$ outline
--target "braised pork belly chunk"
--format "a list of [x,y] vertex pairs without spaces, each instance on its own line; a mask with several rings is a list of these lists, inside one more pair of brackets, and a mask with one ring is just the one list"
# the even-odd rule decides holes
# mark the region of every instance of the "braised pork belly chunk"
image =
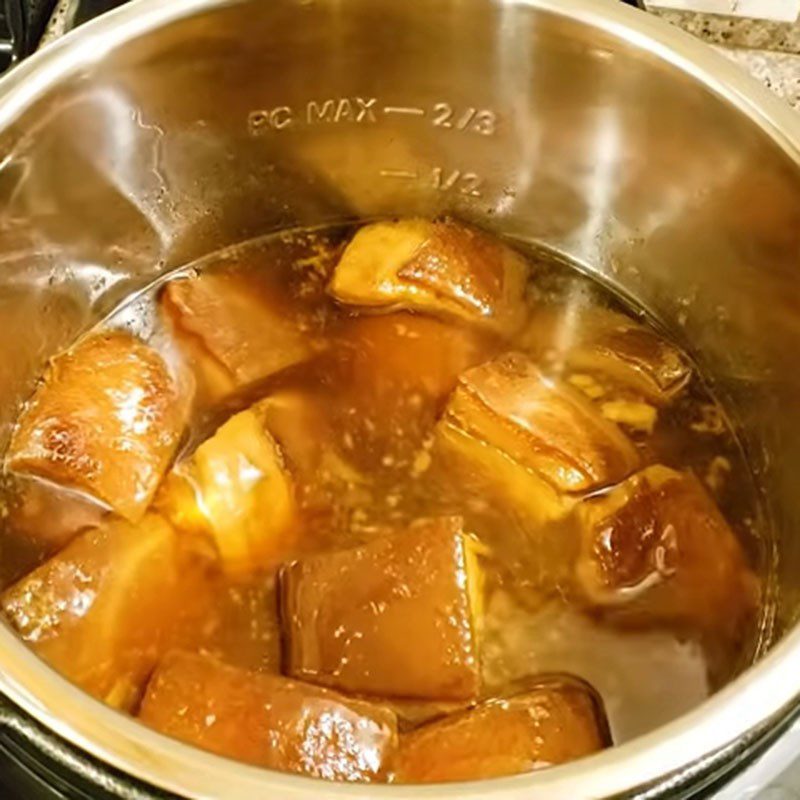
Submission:
[[155,514],[147,514],[139,523],[113,522],[78,536],[65,549],[4,592],[0,600],[8,621],[36,652],[85,690],[117,707],[133,707],[149,674],[165,651],[183,640],[190,641],[190,629],[209,613],[211,598],[206,591],[206,577],[211,567],[205,554],[186,546],[169,524]]
[[569,498],[619,481],[631,473],[639,463],[639,457],[633,445],[614,424],[606,420],[574,389],[545,375],[528,357],[518,353],[510,353],[463,373],[450,399],[437,431],[439,449],[472,474],[485,476],[487,484],[495,484],[497,494],[511,496],[532,518],[544,520],[561,515],[569,505]]
[[281,602],[288,646],[287,668],[290,675],[349,691],[391,696],[451,699],[473,698],[479,690],[479,630],[482,601],[482,577],[477,544],[465,534],[457,517],[416,521],[408,530],[382,538],[360,548],[316,556],[286,565],[281,572]]
[[602,415],[634,434],[645,436],[652,434],[663,409],[682,396],[692,377],[692,366],[682,351],[653,329],[624,314],[604,308],[590,307],[567,310],[547,306],[533,314],[522,337],[526,351],[553,372],[593,401]]
[[213,539],[225,567],[232,573],[244,573],[273,566],[290,553],[294,542],[294,504],[292,484],[277,443],[265,428],[258,408],[238,413],[229,419],[185,461],[178,464],[168,476],[156,501],[156,506],[181,530],[206,534]]
[[40,657],[83,690],[157,731],[216,755],[299,776],[343,782],[425,784],[492,779],[538,771],[598,753],[676,718],[730,680],[764,650],[773,629],[770,514],[730,419],[696,360],[650,319],[551,252],[453,220],[410,218],[283,232],[227,248],[162,277],[54,356],[10,426],[0,483],[0,607],[10,628]]
[[523,258],[512,249],[476,230],[451,221],[436,222],[415,219],[393,222],[381,222],[366,226],[358,231],[344,252],[331,280],[329,291],[340,302],[356,306],[412,309],[461,319],[486,326],[503,334],[513,333],[524,319],[524,295],[527,267]]
[[388,710],[362,701],[350,699],[332,691],[280,677],[241,670],[203,656],[174,652],[163,661],[150,680],[139,717],[157,730],[216,753],[266,767],[339,781],[372,781],[385,779],[389,758],[395,753],[397,733],[395,716]]
[[14,475],[7,475],[7,488],[12,492],[7,508],[7,519],[17,538],[22,539],[46,557],[59,551],[83,530],[98,526],[112,514],[109,509],[83,493],[62,487],[35,477]]
[[13,472],[37,476],[67,487],[83,491],[105,504],[121,515],[134,521],[144,514],[177,447],[186,422],[188,402],[164,361],[156,351],[127,333],[114,331],[89,336],[72,349],[54,359],[21,416],[8,449],[5,466]]
[[237,392],[241,392],[279,372],[313,357],[315,350],[315,342],[309,331],[302,330],[302,317],[285,314],[278,298],[271,297],[266,288],[253,285],[244,275],[215,273],[170,281],[163,292],[161,303],[165,315],[171,322],[178,343],[194,368],[200,386],[212,401],[220,401]]
[[422,726],[401,738],[395,776],[398,782],[420,783],[475,780],[517,774],[564,763],[601,750],[610,743],[603,705],[591,688],[577,681],[551,679],[521,694],[491,699],[474,708]]
[[626,315],[603,308],[586,308],[570,314],[560,313],[559,309],[547,307],[534,314],[524,338],[534,353],[563,365],[571,374],[593,375],[604,393],[612,393],[614,388],[626,390],[658,405],[668,403],[686,386],[692,375],[691,366],[686,356],[676,347],[657,332]]
[[742,547],[706,491],[694,476],[661,466],[652,466],[629,479],[604,496],[586,500],[577,511],[581,533],[581,549],[575,570],[577,591],[584,603],[625,623],[643,625],[665,624],[734,633],[756,608],[759,594],[758,581],[747,566]]

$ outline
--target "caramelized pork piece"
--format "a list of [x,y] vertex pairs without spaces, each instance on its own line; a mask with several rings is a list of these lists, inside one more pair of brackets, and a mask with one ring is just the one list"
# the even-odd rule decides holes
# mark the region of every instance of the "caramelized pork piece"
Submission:
[[209,561],[202,554],[191,550],[162,518],[150,513],[137,524],[119,520],[81,534],[57,555],[1,594],[0,602],[10,624],[45,660],[84,689],[115,706],[128,709],[134,706],[149,674],[166,649],[189,636],[183,628],[190,628],[206,615],[210,599],[206,591]]
[[663,405],[675,397],[689,382],[692,372],[690,363],[681,351],[651,329],[622,314],[598,307],[580,309],[579,313],[566,313],[562,310],[545,309],[535,315],[525,335],[532,354],[552,361],[585,383],[592,378],[596,399],[611,402],[622,402],[616,395],[621,388],[648,402]]
[[661,466],[652,466],[638,473],[606,495],[584,501],[577,510],[581,534],[581,550],[575,570],[576,590],[581,601],[590,608],[607,614],[616,621],[637,626],[666,624],[690,629],[733,634],[752,616],[759,599],[758,580],[748,568],[739,542],[696,477]]
[[433,450],[434,462],[450,481],[473,496],[491,504],[497,503],[507,513],[513,515],[523,529],[538,529],[546,523],[566,516],[575,501],[572,497],[562,495],[528,468],[485,440],[464,430],[453,418],[445,416],[436,426]]
[[140,719],[161,732],[221,755],[263,766],[331,780],[368,782],[385,780],[388,763],[396,750],[396,718],[388,709],[344,697],[332,691],[279,677],[240,670],[205,657],[176,652],[164,659],[150,681],[140,712]]
[[635,448],[614,424],[604,419],[580,394],[564,384],[545,377],[528,358],[520,354],[511,353],[463,373],[437,430],[437,450],[473,474],[480,475],[513,502],[523,502],[521,511],[525,516],[543,521],[562,515],[569,504],[563,496],[585,493],[623,479],[637,467],[639,459]]
[[479,687],[478,629],[482,612],[482,571],[478,563],[477,543],[462,532],[459,518],[419,520],[404,531],[358,548],[319,555],[286,565],[281,572],[281,609],[287,647],[284,662],[291,676],[363,694],[444,700],[460,700],[475,697]]
[[265,287],[256,286],[243,275],[234,273],[207,272],[195,277],[170,281],[162,294],[161,305],[172,326],[181,348],[197,374],[201,388],[210,401],[218,402],[237,392],[242,391],[289,367],[309,359],[315,354],[315,343],[297,314],[283,310],[278,299],[269,296]]
[[168,476],[156,499],[156,506],[178,529],[212,536],[227,572],[242,574],[274,566],[289,554],[295,542],[295,507],[292,484],[277,444],[264,427],[261,415],[253,408],[236,414],[221,426],[213,436],[200,445],[190,459],[176,466]]
[[490,700],[471,710],[446,717],[402,736],[395,767],[395,781],[413,783],[476,780],[517,774],[567,762],[599,751],[610,743],[604,713],[597,695],[583,682],[569,680],[544,682],[526,693],[507,698]]
[[329,291],[339,302],[363,306],[410,309],[458,318],[484,325],[504,335],[511,335],[523,322],[527,264],[521,256],[497,240],[476,230],[451,221],[430,222],[419,218],[392,222],[380,222],[361,227],[345,250],[329,285]]
[[534,471],[558,491],[572,493],[585,492],[626,477],[636,466],[638,459],[635,449],[616,427],[604,421],[582,397],[563,385],[546,378],[528,358],[512,353],[463,373],[448,406],[447,417],[467,432],[482,439]]
[[127,333],[117,331],[95,335],[83,340],[73,349],[55,358],[20,418],[9,447],[6,464],[12,472],[40,477],[69,488],[83,491],[107,505],[122,516],[136,522],[144,514],[175,451],[185,424],[188,405],[187,400],[161,358],[154,350]]

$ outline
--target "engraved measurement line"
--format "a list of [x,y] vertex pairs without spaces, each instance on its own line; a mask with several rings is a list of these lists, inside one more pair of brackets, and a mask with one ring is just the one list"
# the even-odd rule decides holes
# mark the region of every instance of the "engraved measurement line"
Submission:
[[383,169],[378,173],[381,177],[401,179],[407,179],[416,180],[419,176],[417,172],[403,170]]
[[349,95],[310,99],[298,105],[280,105],[268,108],[254,109],[248,113],[247,124],[250,135],[256,136],[308,127],[338,125],[342,124],[368,126],[377,124],[393,116],[416,118],[423,124],[429,124],[442,131],[461,132],[483,136],[493,136],[498,132],[499,116],[493,109],[474,106],[454,105],[444,101],[434,103],[430,106],[382,105],[376,96]]
[[401,169],[380,169],[377,174],[383,178],[419,181],[438,191],[447,193],[451,192],[465,196],[477,198],[483,196],[484,184],[484,179],[474,172],[436,166],[421,172]]
[[391,106],[385,106],[383,109],[384,114],[399,114],[419,116],[424,116],[426,113],[425,109],[419,107]]

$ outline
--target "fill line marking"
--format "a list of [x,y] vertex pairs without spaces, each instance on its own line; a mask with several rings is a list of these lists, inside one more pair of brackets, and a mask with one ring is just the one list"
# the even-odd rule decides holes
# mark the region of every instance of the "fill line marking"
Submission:
[[380,177],[407,179],[418,179],[418,173],[410,171],[404,170],[382,169],[379,173]]
[[421,116],[425,116],[425,109],[418,107],[385,106],[383,110],[385,114],[400,114]]

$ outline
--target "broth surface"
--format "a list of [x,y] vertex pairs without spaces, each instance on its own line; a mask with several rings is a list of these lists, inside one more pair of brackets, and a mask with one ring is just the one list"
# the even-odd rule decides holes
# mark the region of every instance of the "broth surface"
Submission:
[[[281,566],[372,545],[425,519],[460,518],[467,537],[480,543],[483,596],[480,618],[480,694],[459,707],[513,694],[533,676],[565,674],[590,684],[603,702],[613,743],[623,742],[685,713],[751,663],[769,634],[769,607],[763,600],[733,632],[714,625],[673,624],[644,610],[631,618],[575,599],[572,570],[577,548],[575,514],[555,515],[534,525],[512,502],[498,502],[481,477],[441,456],[436,433],[461,375],[513,352],[530,361],[546,380],[560,381],[628,439],[642,468],[655,464],[694,475],[731,527],[748,570],[769,584],[766,529],[749,468],[728,417],[697,368],[643,313],[576,268],[543,251],[527,249],[522,321],[510,333],[435,310],[345,303],[331,295],[331,279],[355,228],[338,227],[278,234],[217,253],[169,276],[119,307],[95,332],[128,331],[159,352],[180,387],[195,383],[189,416],[174,458],[178,466],[195,462],[190,483],[196,489],[203,443],[255,403],[290,483],[291,522],[277,559],[271,550],[232,571],[217,566],[213,540],[178,531],[192,564],[200,562],[197,596],[186,597],[178,630],[164,633],[172,648],[207,655],[228,666],[273,677],[287,670],[287,632],[278,589]],[[25,575],[74,545],[76,534],[108,523],[119,515],[107,498],[99,505],[84,487],[64,489],[57,477],[44,480],[15,469],[6,470],[5,509],[0,545],[6,614],[20,630],[20,592],[47,594],[49,576],[26,588]],[[692,376],[666,400],[604,378],[602,369],[571,361],[574,333],[587,319],[620,314],[658,336],[684,360]],[[168,287],[212,275],[220,277],[208,300],[232,286],[243,298],[236,314],[244,321],[252,301],[276,310],[283,326],[266,335],[261,322],[242,324],[258,341],[228,349],[221,332],[191,327],[184,308],[201,301]],[[400,736],[443,714],[437,707],[414,708],[415,697],[375,696],[334,679],[311,682],[398,711]],[[137,714],[143,688],[127,681],[93,690],[105,700]],[[207,747],[195,734],[164,724],[149,693],[141,715],[151,724]],[[166,500],[163,479],[150,506],[180,528],[173,494]],[[207,346],[236,379],[234,389],[210,373],[200,349]],[[345,772],[312,771],[320,777],[349,780],[387,779],[362,765]],[[610,499],[620,479],[574,495],[576,502]],[[357,752],[381,752],[385,736],[377,731]],[[173,684],[169,666],[157,668],[162,694]],[[45,647],[40,653],[61,668],[60,654]],[[85,566],[86,593],[93,592],[93,566]],[[379,732],[385,719],[362,711]],[[35,648],[46,638],[20,631]],[[272,347],[281,366],[262,363]],[[110,548],[108,570],[122,569]],[[226,523],[239,511],[225,510]],[[323,693],[314,702],[334,702]]]

